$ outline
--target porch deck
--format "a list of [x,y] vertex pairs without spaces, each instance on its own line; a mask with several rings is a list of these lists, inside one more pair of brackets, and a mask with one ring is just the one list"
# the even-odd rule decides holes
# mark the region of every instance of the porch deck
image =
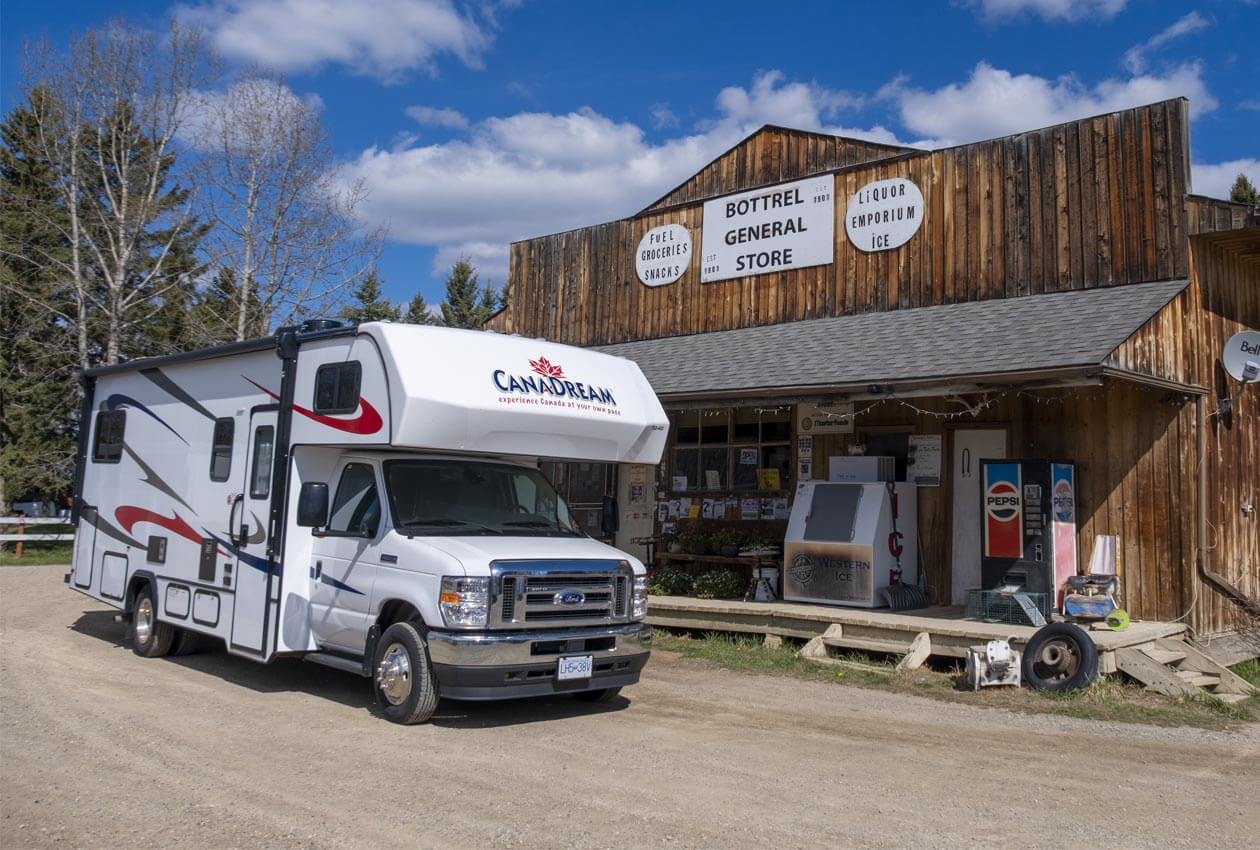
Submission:
[[[647,622],[656,627],[769,635],[806,639],[820,636],[834,623],[842,626],[844,644],[857,651],[906,652],[917,633],[926,632],[930,637],[931,655],[964,659],[967,647],[995,639],[1013,638],[1016,645],[1024,644],[1037,629],[1031,626],[994,623],[966,619],[963,606],[938,606],[922,609],[894,612],[884,609],[867,609],[786,602],[765,603],[669,596],[650,596]],[[1135,620],[1125,631],[1086,630],[1100,652],[1100,672],[1115,672],[1114,651],[1130,647],[1145,647],[1162,638],[1180,638],[1186,631],[1185,624]]]

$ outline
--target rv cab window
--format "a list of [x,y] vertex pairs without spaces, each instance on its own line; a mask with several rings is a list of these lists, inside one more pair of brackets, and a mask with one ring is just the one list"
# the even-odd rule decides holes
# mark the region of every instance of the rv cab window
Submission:
[[361,366],[357,360],[348,362],[327,364],[318,367],[316,374],[313,406],[315,413],[328,414],[354,413],[357,409],[360,396]]
[[230,476],[234,430],[234,420],[230,417],[224,417],[215,420],[212,439],[212,446],[210,470],[210,480],[217,482],[227,481]]
[[114,411],[103,411],[97,414],[93,453],[94,462],[118,463],[122,453],[126,414],[124,409]]
[[327,533],[353,536],[376,537],[381,514],[381,507],[373,469],[369,465],[361,463],[349,463],[343,470],[333,502]]

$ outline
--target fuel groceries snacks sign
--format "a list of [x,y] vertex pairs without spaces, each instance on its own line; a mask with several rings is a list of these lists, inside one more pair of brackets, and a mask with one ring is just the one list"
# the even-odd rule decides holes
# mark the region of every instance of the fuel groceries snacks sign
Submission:
[[650,229],[641,238],[636,251],[636,273],[642,283],[650,287],[662,286],[677,281],[687,269],[692,255],[692,244],[690,235],[684,226],[677,224],[668,224]]
[[834,258],[834,212],[833,205],[834,177],[827,175],[714,199],[704,204],[702,236],[701,281],[707,283],[758,274],[829,264]]

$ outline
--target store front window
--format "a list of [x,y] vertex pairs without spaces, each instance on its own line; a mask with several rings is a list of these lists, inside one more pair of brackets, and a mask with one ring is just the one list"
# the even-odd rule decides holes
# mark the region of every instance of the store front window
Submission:
[[769,409],[750,407],[684,411],[671,414],[673,434],[669,485],[673,492],[724,491],[776,491],[790,488],[791,456],[791,410],[787,407]]

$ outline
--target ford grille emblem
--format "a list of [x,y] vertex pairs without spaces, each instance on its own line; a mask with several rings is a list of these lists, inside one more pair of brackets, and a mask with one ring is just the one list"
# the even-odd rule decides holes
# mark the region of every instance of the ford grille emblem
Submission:
[[585,601],[585,597],[583,593],[576,591],[563,591],[555,595],[553,600],[554,604],[567,606],[580,605]]

